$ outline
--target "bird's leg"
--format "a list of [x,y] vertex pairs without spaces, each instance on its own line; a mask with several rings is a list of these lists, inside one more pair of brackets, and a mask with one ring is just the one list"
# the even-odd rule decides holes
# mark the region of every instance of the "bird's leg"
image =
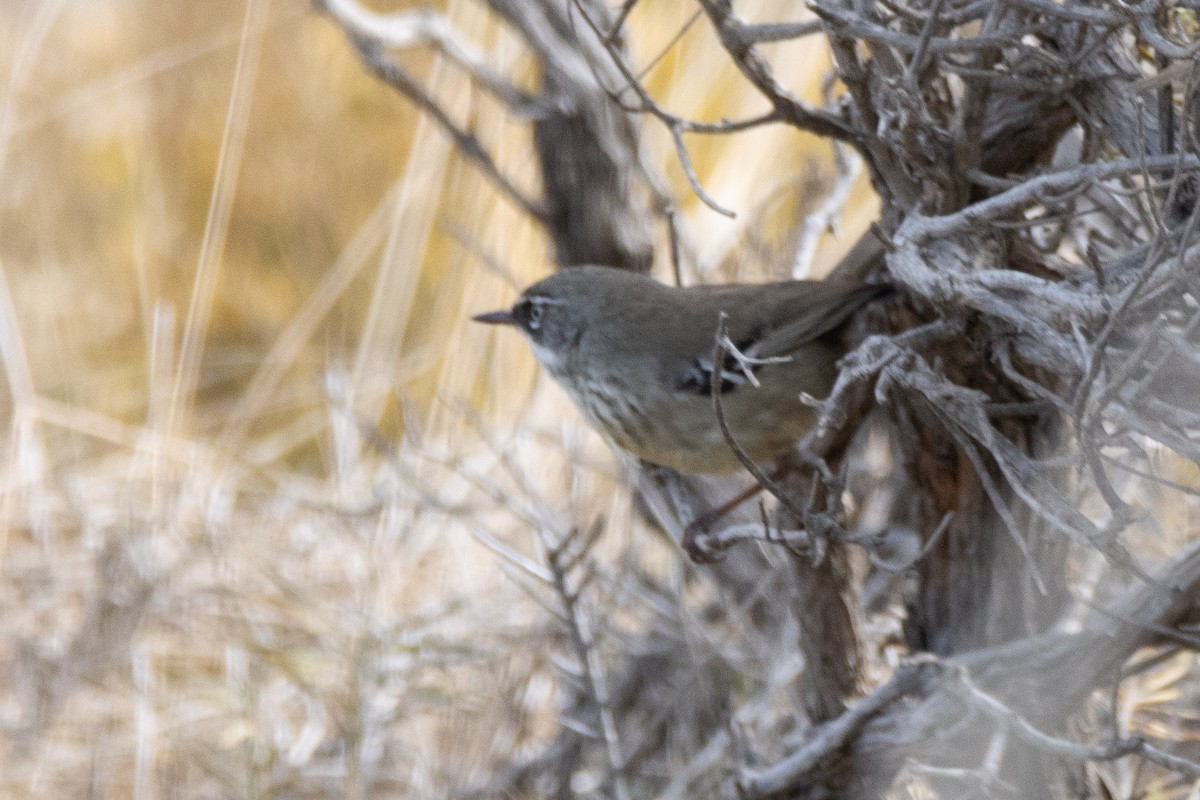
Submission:
[[[721,549],[703,546],[699,540],[702,535],[708,533],[710,527],[748,500],[754,497],[763,490],[762,484],[756,482],[728,501],[695,518],[684,529],[681,545],[695,563],[711,563],[721,559]],[[770,476],[772,481],[777,481],[784,477],[789,469],[785,464],[776,469]]]

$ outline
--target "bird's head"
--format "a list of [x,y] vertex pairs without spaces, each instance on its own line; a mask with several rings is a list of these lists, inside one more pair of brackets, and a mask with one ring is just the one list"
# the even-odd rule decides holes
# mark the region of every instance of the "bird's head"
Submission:
[[607,268],[572,267],[563,269],[526,289],[511,308],[476,315],[472,320],[486,324],[511,326],[519,330],[528,339],[539,362],[553,371],[564,363],[577,348],[598,304],[602,305],[603,285],[608,274],[615,271]]

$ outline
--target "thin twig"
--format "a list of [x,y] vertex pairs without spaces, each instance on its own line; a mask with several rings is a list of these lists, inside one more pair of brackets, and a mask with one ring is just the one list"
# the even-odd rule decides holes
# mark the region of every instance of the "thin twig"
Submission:
[[779,501],[797,520],[803,522],[809,518],[808,512],[797,505],[792,499],[746,452],[736,441],[728,424],[721,401],[723,376],[719,365],[724,363],[727,354],[724,343],[728,338],[727,329],[728,317],[723,311],[719,316],[712,357],[714,366],[710,376],[710,391],[714,413],[724,439],[737,458],[763,488]]

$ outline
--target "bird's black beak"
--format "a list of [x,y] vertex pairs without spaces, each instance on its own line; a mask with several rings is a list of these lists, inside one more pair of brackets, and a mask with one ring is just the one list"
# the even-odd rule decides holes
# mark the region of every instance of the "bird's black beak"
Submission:
[[472,321],[493,325],[516,325],[516,319],[511,309],[500,310],[484,313],[472,317]]

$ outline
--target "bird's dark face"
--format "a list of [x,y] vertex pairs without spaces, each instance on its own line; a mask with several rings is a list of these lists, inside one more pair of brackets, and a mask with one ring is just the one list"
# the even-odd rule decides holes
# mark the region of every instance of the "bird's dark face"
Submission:
[[473,317],[474,321],[490,324],[509,325],[518,329],[527,337],[538,360],[552,370],[560,366],[570,351],[576,347],[582,334],[583,321],[568,298],[539,293],[536,285],[526,292],[511,309],[486,313]]

